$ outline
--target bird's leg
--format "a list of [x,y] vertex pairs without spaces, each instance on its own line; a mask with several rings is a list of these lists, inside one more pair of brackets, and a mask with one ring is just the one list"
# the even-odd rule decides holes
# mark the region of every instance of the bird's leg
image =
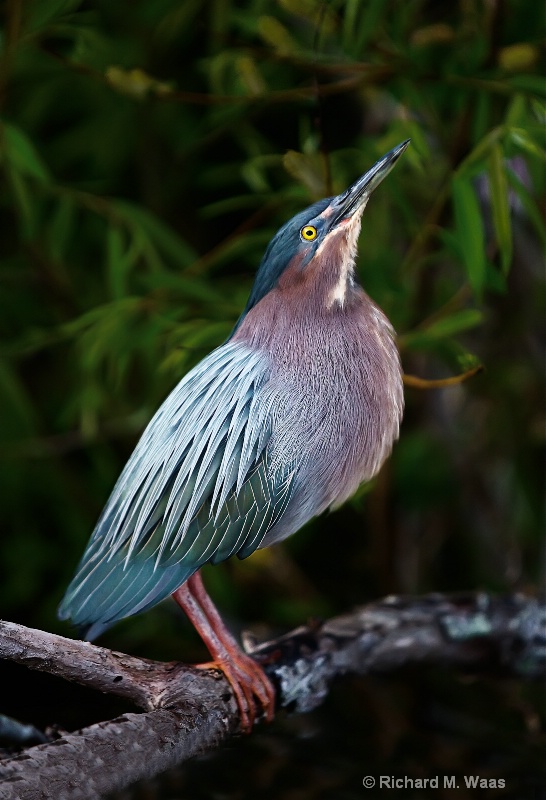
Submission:
[[203,610],[191,592],[187,582],[173,594],[173,598],[184,611],[190,621],[198,632],[214,660],[212,663],[196,665],[201,668],[217,668],[223,671],[228,681],[232,687],[239,710],[241,719],[241,726],[245,732],[251,729],[254,719],[252,694],[245,690],[245,686],[241,684],[236,675],[232,674],[229,668],[229,655],[227,651],[211,628],[209,621]]
[[205,589],[200,577],[198,572],[172,595],[176,601],[184,611],[200,635],[212,656],[214,662],[198,665],[203,668],[218,668],[223,671],[233,690],[240,713],[242,729],[247,732],[251,730],[256,714],[256,699],[262,707],[269,722],[273,718],[274,706],[274,690],[269,680],[259,665],[241,650],[236,641],[225,627],[221,618]]
[[212,629],[218,638],[222,642],[229,654],[230,660],[236,664],[240,672],[249,676],[248,686],[260,702],[265,713],[267,721],[272,721],[274,714],[275,692],[269,679],[260,665],[251,657],[244,653],[238,643],[225,625],[219,613],[205,588],[200,572],[195,572],[188,581],[192,593],[199,603],[210,623]]

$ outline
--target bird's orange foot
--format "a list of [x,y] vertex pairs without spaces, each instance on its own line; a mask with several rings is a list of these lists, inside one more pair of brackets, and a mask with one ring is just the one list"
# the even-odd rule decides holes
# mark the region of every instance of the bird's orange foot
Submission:
[[263,714],[267,722],[271,722],[274,716],[275,691],[270,681],[261,667],[251,657],[240,651],[231,659],[216,660],[206,663],[195,665],[199,668],[218,669],[222,671],[231,686],[240,714],[241,728],[244,733],[250,733],[256,719]]
[[222,671],[232,688],[240,714],[241,727],[244,732],[250,732],[256,719],[263,714],[269,723],[274,715],[275,692],[273,686],[260,665],[240,649],[239,645],[225,626],[217,610],[207,594],[198,571],[188,579],[172,596],[185,612],[200,634],[210,653],[213,660],[204,664],[196,665],[202,668],[216,668]]

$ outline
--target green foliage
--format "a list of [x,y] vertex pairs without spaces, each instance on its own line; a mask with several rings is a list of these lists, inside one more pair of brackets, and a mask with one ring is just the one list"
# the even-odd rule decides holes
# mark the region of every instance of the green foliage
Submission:
[[[3,527],[0,554],[11,575],[0,584],[1,612],[54,628],[54,606],[102,506],[139,432],[171,387],[202,356],[225,339],[242,308],[264,248],[279,225],[315,198],[340,191],[390,148],[411,136],[413,144],[366,209],[360,246],[362,283],[395,322],[406,372],[438,379],[484,363],[488,372],[464,386],[429,393],[408,389],[408,419],[392,464],[371,493],[361,493],[347,512],[353,527],[366,527],[366,546],[388,528],[393,546],[369,572],[368,593],[487,584],[506,587],[534,575],[540,525],[539,451],[543,446],[536,337],[545,292],[539,265],[546,234],[539,201],[544,197],[544,89],[540,69],[541,4],[509,0],[502,18],[495,3],[469,2],[440,9],[419,2],[286,0],[150,2],[85,4],[76,0],[14,0],[7,6],[0,61],[0,293],[0,413]],[[307,582],[319,587],[327,567],[306,533],[288,549],[309,574],[291,589],[300,602]],[[272,575],[266,558],[242,567],[251,577]],[[286,605],[268,598],[270,616],[288,624]],[[459,568],[453,574],[446,555],[456,546],[462,548]],[[315,536],[337,524],[327,518],[312,528]],[[418,567],[406,572],[403,561],[410,550]],[[327,602],[317,588],[307,606]],[[245,602],[245,591],[231,595],[234,607]],[[403,509],[411,495],[411,515]]]

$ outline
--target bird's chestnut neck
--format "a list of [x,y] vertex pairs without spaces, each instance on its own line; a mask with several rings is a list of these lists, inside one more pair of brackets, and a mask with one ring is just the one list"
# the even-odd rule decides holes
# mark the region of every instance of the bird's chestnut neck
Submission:
[[351,303],[355,296],[355,280],[354,276],[358,237],[360,230],[360,216],[358,215],[342,223],[329,233],[309,260],[304,250],[293,258],[281,276],[276,287],[285,302],[296,302],[299,307],[309,307],[315,314],[325,310],[333,312]]

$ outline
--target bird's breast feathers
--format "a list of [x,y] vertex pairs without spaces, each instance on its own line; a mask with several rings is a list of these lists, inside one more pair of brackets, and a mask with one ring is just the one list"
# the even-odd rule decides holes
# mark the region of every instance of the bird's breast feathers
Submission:
[[308,509],[311,517],[331,504],[338,505],[350,496],[360,483],[373,477],[387,457],[397,436],[403,411],[403,391],[400,362],[392,328],[384,314],[358,286],[352,290],[352,302],[320,314],[312,313],[313,309],[295,305],[291,297],[287,302],[280,291],[276,298],[273,292],[244,320],[236,337],[250,347],[268,354],[271,377],[262,391],[270,400],[272,434],[269,446],[273,466],[288,461],[300,462],[301,479],[309,496]]
[[402,406],[399,361],[391,336],[374,329],[362,341],[350,334],[311,341],[298,359],[295,341],[270,341],[271,347],[256,347],[250,342],[232,340],[213,352],[184,377],[153,417],[115,486],[61,606],[59,614],[88,629],[92,637],[118,619],[147,609],[177,589],[189,576],[207,562],[216,563],[236,554],[244,558],[257,548],[285,538],[328,506],[342,502],[379,469],[397,435]]

